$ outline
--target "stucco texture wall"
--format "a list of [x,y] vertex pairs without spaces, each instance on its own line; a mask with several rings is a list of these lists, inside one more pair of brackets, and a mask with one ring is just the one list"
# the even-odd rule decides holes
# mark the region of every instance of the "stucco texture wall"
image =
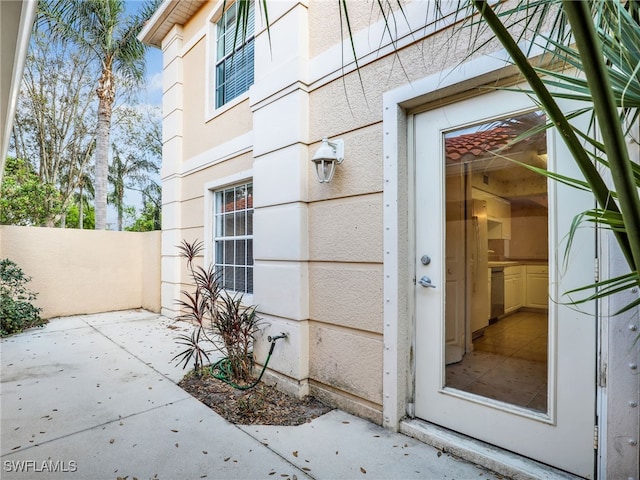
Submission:
[[[256,59],[256,83],[250,91],[249,98],[210,113],[206,92],[213,93],[207,73],[208,20],[218,2],[209,2],[183,27],[182,71],[175,77],[182,82],[181,121],[177,123],[182,140],[182,166],[177,170],[181,186],[174,229],[183,238],[204,238],[207,212],[203,185],[244,170],[253,169],[258,217],[279,220],[257,231],[255,252],[274,250],[269,243],[279,241],[283,236],[270,233],[285,219],[284,210],[298,212],[299,232],[289,241],[299,256],[258,258],[257,277],[283,270],[276,260],[297,268],[291,278],[302,272],[305,290],[287,303],[298,307],[295,314],[270,311],[280,322],[307,321],[300,335],[308,333],[309,380],[314,394],[382,424],[383,344],[383,143],[385,134],[382,122],[384,93],[458,64],[468,52],[468,37],[447,31],[427,36],[420,30],[396,52],[375,53],[380,40],[375,33],[359,45],[370,49],[358,73],[348,64],[351,53],[348,38],[341,35],[339,5],[335,2],[279,2],[270,13],[274,43],[270,46],[264,31],[256,39],[256,52],[271,51],[270,62],[280,61],[280,71],[263,56]],[[318,184],[311,160],[323,137],[345,139],[345,159],[330,184]],[[378,21],[376,7],[367,2],[350,2],[349,10],[352,29],[366,39],[370,24]],[[217,149],[253,131],[253,140],[241,158],[215,164]],[[165,251],[165,285],[185,281],[184,267],[176,262],[175,253]],[[290,38],[308,37],[308,49],[292,49]],[[301,342],[295,356],[303,359],[305,342]],[[285,183],[288,195],[272,194]],[[408,225],[407,212],[400,212],[401,221]],[[195,160],[200,161],[198,169],[188,170]],[[295,203],[296,207],[286,210],[287,202]],[[254,297],[260,298],[259,280]],[[273,277],[285,284],[284,275]],[[292,52],[291,59],[281,52]],[[276,184],[274,178],[287,180]],[[176,308],[166,304],[163,309]]]
[[[187,160],[200,153],[209,150],[226,141],[252,131],[252,117],[248,99],[239,102],[226,110],[224,114],[209,118],[207,103],[207,97],[211,102],[215,91],[214,77],[207,74],[208,69],[213,69],[215,50],[211,49],[207,50],[207,43],[212,41],[207,34],[202,36],[202,29],[208,30],[208,23],[207,19],[217,2],[208,2],[202,10],[185,25],[183,44],[188,45],[195,41],[192,47],[183,53],[183,66],[182,79],[184,91],[191,93],[183,97],[183,159]],[[207,53],[212,57],[207,60]]]
[[0,258],[8,258],[16,263],[32,279],[28,286],[39,295],[34,305],[42,308],[42,318],[139,308],[144,308],[156,312],[160,311],[160,232],[123,232],[8,226],[0,226]]
[[[309,161],[324,137],[344,139],[346,156],[330,184],[318,184],[310,160],[308,164],[309,226],[310,377],[313,393],[322,398],[331,398],[337,405],[381,423],[383,368],[383,184],[383,93],[456,65],[468,52],[468,39],[463,36],[453,37],[450,29],[410,43],[397,51],[361,59],[359,72],[352,71],[343,76],[339,70],[325,73],[335,79],[313,78],[309,94]],[[323,70],[319,65],[332,62],[327,56],[344,39],[345,59],[351,55],[347,32],[341,37],[338,5],[331,2],[309,2],[310,45],[312,72]],[[364,2],[354,2],[348,6],[354,32],[367,32],[369,23],[376,22],[377,7]],[[380,40],[372,29],[369,43],[374,51]]]

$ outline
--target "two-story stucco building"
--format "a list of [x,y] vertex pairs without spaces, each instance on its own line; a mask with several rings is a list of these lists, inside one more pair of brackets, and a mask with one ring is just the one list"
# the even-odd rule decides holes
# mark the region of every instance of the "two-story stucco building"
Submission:
[[[355,65],[351,41],[341,28],[340,2],[308,0],[268,1],[269,30],[259,1],[252,4],[246,35],[235,36],[236,5],[233,1],[166,0],[139,35],[144,42],[162,48],[164,61],[162,312],[171,317],[188,277],[176,246],[183,240],[205,240],[204,262],[216,265],[226,289],[244,293],[247,303],[256,304],[266,323],[265,335],[288,334],[269,364],[269,379],[295,395],[311,394],[343,409],[431,443],[474,452],[472,458],[500,471],[500,462],[524,465],[533,461],[585,478],[638,478],[638,435],[637,312],[609,319],[615,301],[586,305],[579,311],[560,302],[563,292],[592,281],[595,268],[610,275],[625,268],[610,238],[589,228],[578,231],[567,263],[562,262],[571,219],[594,203],[590,195],[549,181],[504,157],[569,175],[580,175],[559,136],[551,130],[515,144],[509,143],[526,127],[545,121],[528,95],[494,88],[522,82],[495,41],[470,58],[467,30],[456,30],[448,16],[436,23],[431,2],[406,2],[387,30],[375,3],[347,1],[359,69]],[[266,340],[256,344],[256,358],[266,357]],[[322,176],[334,167],[333,179]]]

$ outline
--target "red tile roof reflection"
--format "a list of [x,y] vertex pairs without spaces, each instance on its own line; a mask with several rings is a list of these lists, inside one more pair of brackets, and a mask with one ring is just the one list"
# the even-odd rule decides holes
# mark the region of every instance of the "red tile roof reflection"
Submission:
[[223,211],[227,212],[235,210],[253,209],[253,199],[252,195],[241,197],[235,199],[235,209],[234,206],[234,202],[232,201],[225,204]]
[[488,151],[494,151],[507,145],[516,135],[511,127],[504,126],[500,126],[487,130],[482,130],[472,133],[445,138],[445,145],[446,159],[452,161],[457,161],[466,155],[471,155],[477,157]]

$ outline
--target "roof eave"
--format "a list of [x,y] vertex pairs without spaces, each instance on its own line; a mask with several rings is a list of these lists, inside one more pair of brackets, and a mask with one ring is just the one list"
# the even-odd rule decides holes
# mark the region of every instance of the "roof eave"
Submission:
[[198,10],[207,0],[192,0],[188,3],[192,13],[190,13],[179,7],[182,0],[164,0],[144,26],[137,37],[140,41],[148,45],[161,48],[163,39],[171,28],[177,24],[181,25],[187,22],[191,17],[194,11]]

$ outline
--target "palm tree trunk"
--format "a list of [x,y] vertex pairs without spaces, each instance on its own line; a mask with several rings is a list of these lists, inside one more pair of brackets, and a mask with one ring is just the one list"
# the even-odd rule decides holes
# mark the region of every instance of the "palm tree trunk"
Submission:
[[102,230],[106,230],[107,207],[108,157],[110,142],[110,126],[112,111],[112,106],[115,96],[115,87],[111,70],[105,67],[99,82],[99,86],[96,91],[99,99],[97,128],[96,137],[96,158],[95,181],[95,229]]
[[79,229],[83,229],[83,206],[84,202],[83,195],[83,188],[82,183],[81,181],[79,188],[79,216],[78,220],[79,224]]
[[117,222],[117,229],[118,231],[122,231],[123,223],[123,210],[122,199],[120,199],[118,204],[117,211],[118,215]]

